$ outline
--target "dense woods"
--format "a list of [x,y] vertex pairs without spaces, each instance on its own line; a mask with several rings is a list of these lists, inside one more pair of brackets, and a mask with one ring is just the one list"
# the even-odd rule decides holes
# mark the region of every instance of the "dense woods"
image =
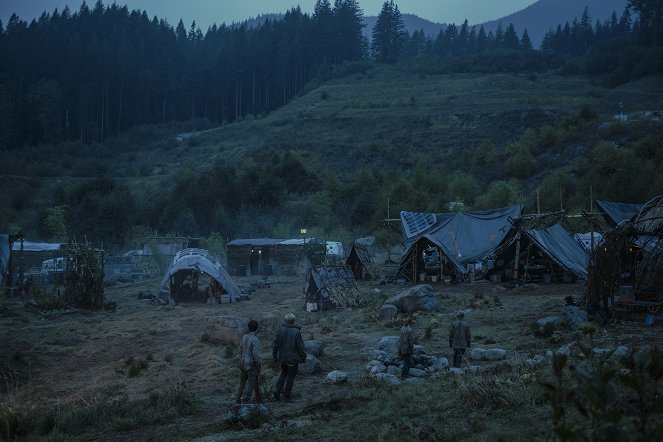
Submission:
[[[132,238],[154,231],[206,236],[219,231],[224,238],[245,235],[289,236],[305,225],[315,234],[345,239],[381,228],[387,201],[397,210],[444,211],[444,202],[462,202],[460,208],[488,208],[523,202],[535,203],[534,194],[546,196],[543,209],[556,209],[561,198],[567,207],[583,208],[588,190],[597,180],[604,184],[603,198],[639,201],[646,195],[663,191],[663,182],[653,178],[663,162],[655,147],[662,136],[650,128],[612,126],[601,131],[589,106],[558,123],[528,130],[519,139],[487,141],[448,155],[445,168],[414,152],[404,165],[401,144],[370,147],[388,163],[383,167],[368,167],[348,181],[297,152],[272,147],[246,156],[240,165],[218,160],[205,165],[204,174],[183,170],[165,187],[150,185],[132,187],[124,178],[150,177],[153,166],[139,158],[143,152],[173,151],[178,132],[193,131],[244,120],[258,119],[283,106],[313,83],[349,75],[367,75],[381,63],[404,67],[411,76],[457,72],[524,73],[535,82],[537,73],[555,70],[559,75],[588,74],[610,87],[663,70],[660,7],[632,0],[630,9],[606,22],[593,24],[588,10],[575,22],[550,30],[540,50],[534,50],[526,31],[519,36],[511,25],[486,33],[482,27],[450,24],[436,36],[405,32],[399,9],[393,1],[385,2],[369,41],[363,34],[363,13],[356,0],[318,0],[311,16],[293,8],[278,19],[250,27],[245,24],[213,26],[204,32],[194,24],[173,26],[164,20],[99,0],[91,9],[84,3],[77,12],[54,10],[27,24],[14,15],[6,25],[0,24],[0,149],[4,154],[6,174],[27,178],[13,188],[2,216],[37,237],[61,240],[73,235],[117,246],[129,244]],[[60,176],[77,178],[40,187],[39,178]],[[580,145],[584,150],[571,162],[565,152],[569,145]],[[355,103],[350,105],[369,108],[391,105],[386,103]],[[421,97],[413,95],[401,106],[414,106]],[[195,137],[182,145],[196,147]],[[321,91],[320,100],[328,99],[328,91]],[[118,165],[120,155],[129,161]],[[551,165],[562,168],[550,174]]]

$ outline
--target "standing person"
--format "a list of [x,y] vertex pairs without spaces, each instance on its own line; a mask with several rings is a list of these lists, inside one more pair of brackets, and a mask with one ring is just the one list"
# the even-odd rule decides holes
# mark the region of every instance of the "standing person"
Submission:
[[248,324],[249,332],[242,337],[239,348],[240,366],[240,384],[236,398],[236,403],[247,403],[251,397],[252,389],[255,393],[255,399],[258,404],[262,402],[260,391],[259,379],[261,367],[261,361],[259,340],[256,335],[258,327],[258,323],[254,320],[250,320]]
[[400,334],[398,352],[399,352],[399,356],[403,361],[403,367],[401,375],[401,380],[405,379],[408,376],[411,365],[411,361],[414,344],[414,333],[411,327],[412,323],[412,318],[407,318],[405,321]]
[[454,349],[453,366],[457,368],[460,368],[465,351],[471,344],[471,334],[469,325],[463,320],[464,316],[464,312],[460,311],[456,314],[457,320],[453,322],[451,328],[449,336],[449,346]]
[[273,358],[275,362],[279,361],[281,370],[274,393],[274,399],[278,401],[285,382],[284,399],[290,401],[294,379],[297,373],[298,364],[306,361],[306,354],[303,340],[299,326],[295,325],[296,318],[294,314],[289,313],[284,316],[285,324],[280,327],[275,336],[273,346]]

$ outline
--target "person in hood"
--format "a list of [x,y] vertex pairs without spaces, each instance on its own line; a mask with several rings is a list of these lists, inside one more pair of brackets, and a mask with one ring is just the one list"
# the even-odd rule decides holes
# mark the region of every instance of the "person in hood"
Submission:
[[250,320],[248,324],[249,332],[242,337],[239,347],[240,367],[240,384],[236,398],[236,403],[247,403],[250,399],[252,392],[255,392],[255,399],[258,404],[262,402],[260,390],[259,378],[261,369],[261,361],[259,340],[257,336],[258,322],[254,320]]
[[399,356],[403,362],[403,367],[401,375],[401,379],[404,379],[408,376],[412,362],[412,358],[414,343],[414,333],[411,327],[412,323],[412,319],[408,317],[405,321],[400,333],[399,344],[398,348]]
[[294,314],[289,313],[284,316],[285,322],[278,330],[275,336],[273,344],[273,359],[280,364],[281,371],[273,395],[275,400],[280,400],[282,390],[286,401],[290,401],[295,376],[296,376],[299,364],[306,361],[306,356],[304,343],[299,326],[295,325],[296,318]]
[[453,366],[460,369],[465,350],[471,346],[471,337],[470,328],[467,322],[464,321],[464,313],[460,311],[456,314],[457,320],[452,323],[449,336],[449,346],[454,349]]

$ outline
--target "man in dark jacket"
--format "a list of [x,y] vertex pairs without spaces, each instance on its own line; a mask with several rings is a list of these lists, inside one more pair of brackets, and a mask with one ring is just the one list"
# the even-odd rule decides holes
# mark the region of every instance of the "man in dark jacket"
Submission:
[[451,328],[449,336],[449,346],[454,349],[453,366],[457,368],[460,368],[464,354],[467,348],[469,348],[471,344],[470,326],[464,320],[464,313],[460,310],[457,314],[457,320],[453,322]]
[[273,360],[280,362],[281,370],[274,394],[275,400],[279,400],[285,382],[284,398],[286,401],[290,400],[295,375],[297,374],[298,364],[306,361],[306,356],[303,339],[300,331],[300,327],[295,324],[296,317],[291,312],[285,315],[285,324],[280,327],[275,336],[273,346]]
[[249,332],[242,337],[239,347],[240,371],[240,385],[236,397],[236,403],[247,403],[251,396],[254,391],[256,403],[262,403],[259,380],[261,367],[261,360],[259,340],[256,335],[258,327],[258,323],[254,320],[250,320],[248,324]]
[[414,333],[411,327],[412,323],[412,318],[407,318],[401,330],[398,352],[400,357],[403,361],[403,367],[401,376],[401,380],[407,378],[410,370],[414,343]]

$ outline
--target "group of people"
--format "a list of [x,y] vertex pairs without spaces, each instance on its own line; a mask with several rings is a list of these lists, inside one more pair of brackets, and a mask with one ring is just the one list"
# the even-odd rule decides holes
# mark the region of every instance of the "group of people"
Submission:
[[[298,365],[306,361],[306,355],[303,338],[299,326],[295,324],[296,318],[294,314],[289,313],[284,316],[285,323],[279,328],[274,337],[272,353],[273,361],[280,365],[280,373],[273,396],[275,400],[279,401],[282,393],[284,401],[290,401],[294,380],[298,370]],[[236,397],[236,403],[247,403],[254,392],[256,402],[262,402],[259,379],[262,365],[259,342],[256,334],[258,327],[257,321],[251,320],[248,324],[249,332],[242,337],[239,347],[240,367],[240,385]]]
[[[306,362],[306,354],[303,338],[299,326],[295,324],[296,318],[294,314],[289,313],[284,316],[285,323],[278,328],[273,340],[272,355],[274,363],[280,364],[280,373],[273,395],[274,399],[280,401],[282,393],[284,401],[290,401],[294,380],[298,370],[298,364]],[[242,337],[239,347],[240,371],[240,383],[235,402],[239,404],[249,402],[254,393],[257,404],[263,401],[259,381],[262,364],[259,340],[257,336],[258,324],[257,320],[250,320],[248,324],[249,332]],[[464,319],[464,313],[460,310],[456,316],[457,320],[452,323],[449,335],[449,346],[454,350],[453,367],[460,367],[466,350],[471,344],[471,338],[470,327]],[[412,318],[407,318],[401,330],[398,348],[399,355],[403,362],[401,379],[407,378],[411,368],[415,337],[412,328]]]
[[[464,319],[464,312],[460,311],[456,313],[456,319],[451,326],[449,336],[449,347],[454,350],[453,363],[453,367],[460,368],[462,363],[466,349],[471,346],[471,334],[469,325]],[[399,356],[403,362],[403,366],[401,374],[401,379],[405,379],[408,375],[412,364],[412,357],[414,350],[414,333],[411,327],[413,320],[409,318],[405,320],[400,333],[398,349]]]

